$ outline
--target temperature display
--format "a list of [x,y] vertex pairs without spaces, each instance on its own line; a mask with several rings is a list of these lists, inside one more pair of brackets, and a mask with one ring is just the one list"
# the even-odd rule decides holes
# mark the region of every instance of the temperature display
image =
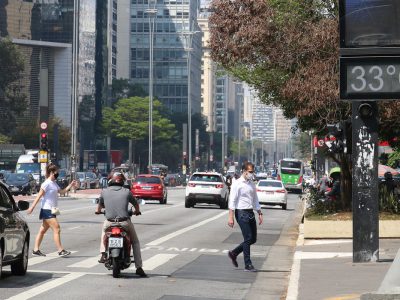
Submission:
[[400,99],[400,57],[392,57],[342,57],[340,60],[340,93],[341,99],[363,99],[367,100],[386,99]]

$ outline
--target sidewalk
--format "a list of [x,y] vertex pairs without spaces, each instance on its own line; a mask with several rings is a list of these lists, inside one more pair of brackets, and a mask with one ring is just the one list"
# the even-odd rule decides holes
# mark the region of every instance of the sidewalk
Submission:
[[304,240],[302,237],[302,225],[300,225],[300,233],[294,257],[293,267],[292,265],[289,287],[286,300],[347,300],[360,299],[363,294],[376,292],[381,284],[400,247],[400,239],[380,239],[380,245],[379,262],[371,263],[352,263],[352,240],[327,239],[315,240]]

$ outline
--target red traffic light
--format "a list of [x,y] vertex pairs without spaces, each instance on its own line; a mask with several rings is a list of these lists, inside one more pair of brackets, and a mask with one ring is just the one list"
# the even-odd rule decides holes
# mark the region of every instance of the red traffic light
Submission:
[[43,139],[47,138],[47,133],[41,133],[41,138]]

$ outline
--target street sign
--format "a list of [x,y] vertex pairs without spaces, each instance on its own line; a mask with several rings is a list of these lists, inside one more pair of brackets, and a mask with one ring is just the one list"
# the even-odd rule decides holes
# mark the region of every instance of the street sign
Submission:
[[40,128],[43,130],[46,130],[48,126],[46,122],[41,122],[40,124]]
[[40,151],[39,153],[38,162],[41,163],[47,163],[48,161],[48,152],[46,151]]
[[361,100],[394,99],[400,99],[400,56],[370,56],[366,57],[340,57],[340,98],[343,100],[348,100],[357,99]]

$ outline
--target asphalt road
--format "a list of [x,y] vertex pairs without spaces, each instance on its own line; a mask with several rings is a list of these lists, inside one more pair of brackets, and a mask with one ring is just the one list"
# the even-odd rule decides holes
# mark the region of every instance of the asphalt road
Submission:
[[[90,198],[69,200],[60,198],[59,204],[62,214],[58,217],[61,225],[61,237],[65,249],[72,251],[72,255],[62,258],[58,257],[50,230],[46,235],[41,247],[42,252],[47,253],[46,258],[30,257],[27,275],[21,277],[11,276],[8,266],[4,268],[4,276],[0,283],[0,299],[52,299],[166,299],[183,300],[208,299],[245,299],[252,285],[257,280],[257,273],[243,272],[243,256],[238,257],[239,269],[234,268],[227,256],[227,251],[242,241],[240,230],[237,225],[232,229],[227,226],[228,211],[211,205],[199,205],[194,208],[184,208],[184,188],[174,188],[169,190],[167,205],[149,202],[141,207],[142,215],[132,218],[141,243],[144,270],[148,273],[149,278],[140,278],[135,275],[135,269],[133,263],[130,269],[122,271],[120,278],[113,278],[111,272],[98,262],[100,234],[104,216],[94,214],[95,206]],[[298,195],[289,194],[288,210],[284,211],[277,207],[263,207],[265,223],[259,227],[257,244],[252,246],[253,263],[260,272],[267,271],[261,269],[271,248],[279,238],[284,225],[292,219],[299,202]],[[31,232],[31,250],[40,224],[37,208],[31,216],[26,216]],[[280,299],[282,291],[276,291],[276,299]],[[263,295],[259,295],[259,299],[263,299]]]

